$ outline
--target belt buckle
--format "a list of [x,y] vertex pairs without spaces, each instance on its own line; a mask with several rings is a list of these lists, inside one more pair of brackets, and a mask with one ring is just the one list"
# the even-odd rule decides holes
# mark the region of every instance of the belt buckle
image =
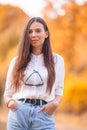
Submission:
[[29,102],[31,105],[35,105],[36,103],[36,99],[30,99]]

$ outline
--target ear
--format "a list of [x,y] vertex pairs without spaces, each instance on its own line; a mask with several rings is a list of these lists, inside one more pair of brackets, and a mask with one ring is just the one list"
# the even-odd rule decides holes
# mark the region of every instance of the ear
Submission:
[[46,35],[45,38],[47,38],[49,34],[48,35],[48,31],[46,31],[45,34]]

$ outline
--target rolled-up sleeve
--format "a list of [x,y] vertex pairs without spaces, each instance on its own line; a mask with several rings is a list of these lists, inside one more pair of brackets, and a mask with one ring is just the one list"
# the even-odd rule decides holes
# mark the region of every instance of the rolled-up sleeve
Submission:
[[17,57],[14,57],[10,63],[7,73],[5,86],[4,97],[7,96],[12,96],[13,92],[14,92],[12,88],[12,81],[11,83],[12,79],[12,74],[13,68],[15,64],[15,59],[16,61]]
[[56,70],[56,84],[55,95],[63,96],[61,95],[63,95],[64,87],[64,83],[65,71],[64,60],[60,55],[58,58],[57,56]]

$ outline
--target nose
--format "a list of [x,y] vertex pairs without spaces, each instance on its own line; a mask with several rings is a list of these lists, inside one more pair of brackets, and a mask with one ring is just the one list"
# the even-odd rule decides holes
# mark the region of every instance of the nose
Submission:
[[36,35],[36,32],[34,30],[31,35],[33,37],[37,36]]

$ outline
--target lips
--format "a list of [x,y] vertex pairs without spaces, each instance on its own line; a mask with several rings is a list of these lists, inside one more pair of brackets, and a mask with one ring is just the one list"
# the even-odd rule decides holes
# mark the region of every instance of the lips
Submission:
[[37,40],[32,40],[32,42],[35,42],[39,40]]
[[34,43],[39,41],[36,39],[32,40],[30,40]]

